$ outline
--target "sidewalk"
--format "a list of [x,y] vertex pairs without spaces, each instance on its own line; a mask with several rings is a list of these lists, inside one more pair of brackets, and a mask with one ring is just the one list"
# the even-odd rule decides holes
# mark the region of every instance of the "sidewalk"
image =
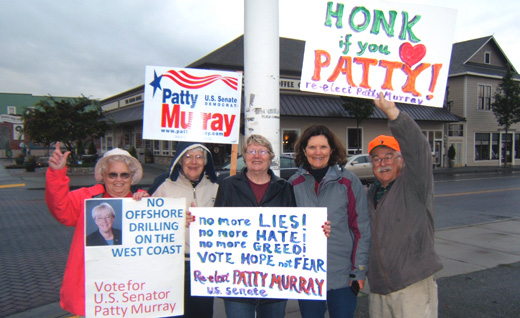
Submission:
[[[436,249],[445,268],[436,275],[437,279],[491,269],[503,264],[520,263],[520,218],[515,218],[502,221],[440,230],[436,231]],[[4,169],[5,161],[0,161],[0,192],[2,187],[16,187],[28,189],[44,189],[45,168],[38,168],[36,172],[26,172],[20,169],[14,170]],[[52,303],[47,305],[9,316],[9,318],[19,318],[40,317],[61,318],[72,316],[61,309],[58,303]],[[459,174],[460,173],[502,171],[509,173],[520,169],[513,168],[487,167],[467,167],[463,168],[443,169],[435,169],[433,173],[441,175]],[[166,170],[169,167],[151,164],[145,164],[143,178],[140,184],[145,188],[151,184],[156,175]],[[71,187],[89,186],[95,183],[92,173],[85,175],[79,175],[71,176]],[[290,300],[287,307],[286,317],[291,318],[300,317],[297,301]],[[369,290],[363,290],[361,296],[356,317],[366,317],[366,295]],[[215,318],[225,317],[224,307],[221,299],[216,299],[215,304]]]

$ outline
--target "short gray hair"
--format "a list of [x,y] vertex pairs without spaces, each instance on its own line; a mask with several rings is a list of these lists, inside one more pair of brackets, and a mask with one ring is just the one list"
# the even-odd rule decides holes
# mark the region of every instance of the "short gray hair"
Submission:
[[274,152],[271,143],[263,136],[256,134],[251,134],[246,140],[242,148],[242,153],[245,154],[247,150],[248,147],[254,143],[259,144],[259,145],[267,148],[270,156],[270,160],[274,158]]
[[95,220],[97,216],[98,216],[103,212],[107,212],[114,218],[116,217],[115,212],[112,206],[109,204],[105,202],[99,205],[95,206],[92,210],[92,218]]

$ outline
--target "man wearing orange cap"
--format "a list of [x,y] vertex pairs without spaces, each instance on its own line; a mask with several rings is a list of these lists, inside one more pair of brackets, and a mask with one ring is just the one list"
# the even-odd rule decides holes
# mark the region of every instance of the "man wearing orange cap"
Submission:
[[419,127],[409,115],[400,111],[393,102],[385,100],[381,92],[378,99],[374,101],[376,106],[384,112],[389,119],[388,125],[393,137],[380,135],[369,143],[369,152],[373,165],[373,172],[377,180],[367,191],[372,234],[369,260],[368,283],[370,287],[369,306],[370,317],[437,317],[438,309],[437,285],[433,275],[443,268],[434,248],[433,180],[431,147]]

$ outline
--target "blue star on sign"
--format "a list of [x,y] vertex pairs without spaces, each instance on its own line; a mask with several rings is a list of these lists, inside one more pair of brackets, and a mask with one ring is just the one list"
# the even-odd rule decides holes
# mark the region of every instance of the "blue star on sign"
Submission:
[[149,84],[154,88],[153,93],[153,97],[155,94],[157,89],[162,90],[160,83],[160,82],[162,78],[162,74],[161,76],[157,76],[155,69],[154,71],[154,80]]

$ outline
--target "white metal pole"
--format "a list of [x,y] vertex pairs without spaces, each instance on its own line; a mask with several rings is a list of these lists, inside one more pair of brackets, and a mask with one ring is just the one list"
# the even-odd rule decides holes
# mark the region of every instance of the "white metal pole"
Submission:
[[278,0],[244,0],[244,76],[245,134],[246,138],[252,134],[258,134],[264,136],[271,142],[275,154],[272,169],[279,176],[280,140],[279,79],[279,5]]

